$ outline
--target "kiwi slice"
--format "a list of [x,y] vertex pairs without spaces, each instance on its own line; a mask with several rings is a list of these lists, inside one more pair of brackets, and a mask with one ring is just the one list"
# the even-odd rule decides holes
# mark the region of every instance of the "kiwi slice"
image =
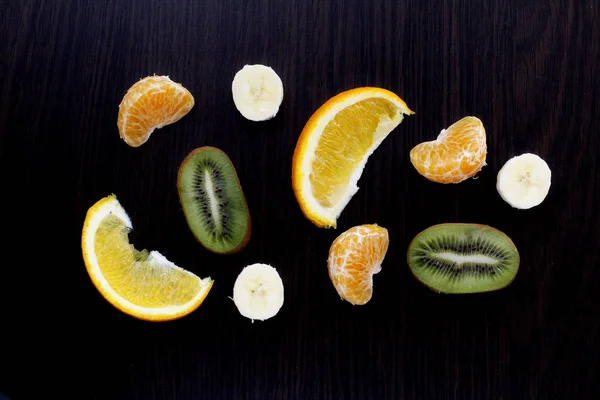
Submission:
[[177,185],[181,204],[189,227],[197,240],[207,249],[218,254],[228,254],[237,252],[243,249],[249,241],[251,232],[251,220],[246,200],[234,166],[228,156],[221,150],[215,147],[205,146],[193,150],[184,160],[179,168]]
[[460,223],[446,223],[433,226],[418,234],[409,245],[407,257],[409,266],[414,276],[421,282],[432,290],[443,293],[456,294],[486,292],[501,289],[509,285],[516,276],[519,266],[520,259],[518,251],[511,239],[504,233],[490,226],[478,224]]

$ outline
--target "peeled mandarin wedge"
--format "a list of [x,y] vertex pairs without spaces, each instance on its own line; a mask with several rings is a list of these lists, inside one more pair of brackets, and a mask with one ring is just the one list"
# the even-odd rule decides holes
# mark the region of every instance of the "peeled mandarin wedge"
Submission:
[[389,245],[388,230],[375,224],[366,224],[351,228],[337,237],[330,248],[328,262],[328,269],[330,278],[340,297],[354,305],[364,305],[371,299],[373,292],[373,275],[381,271],[381,266]]
[[146,142],[154,130],[176,122],[186,115],[194,105],[194,99],[190,92],[180,84],[173,81],[167,76],[148,76],[131,86],[120,103],[117,124],[121,138],[131,147],[138,147]]
[[177,319],[186,315],[198,308],[205,298],[213,285],[211,277],[202,279],[192,273],[177,266],[156,251],[138,251],[129,243],[128,232],[133,228],[130,219],[114,195],[110,195],[100,200],[88,210],[84,224],[82,235],[82,250],[84,262],[92,282],[106,300],[119,310],[136,318],[151,321],[161,321]]
[[410,159],[419,174],[434,182],[443,183],[459,183],[477,174],[486,164],[487,147],[486,142],[486,133],[482,121],[475,117],[467,116],[452,124],[449,128],[442,130],[436,140],[418,144],[410,151]]
[[299,205],[305,216],[318,227],[336,227],[338,217],[358,189],[357,183],[369,157],[381,143],[402,121],[405,115],[414,114],[400,97],[386,89],[371,87],[362,87],[343,92],[333,97],[320,107],[311,117],[305,126],[298,140],[293,157],[292,174],[292,186]]

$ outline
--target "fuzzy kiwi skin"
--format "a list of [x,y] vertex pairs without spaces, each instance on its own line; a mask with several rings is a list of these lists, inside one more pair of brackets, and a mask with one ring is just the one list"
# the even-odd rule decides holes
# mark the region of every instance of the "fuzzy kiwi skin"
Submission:
[[[220,149],[212,146],[202,146],[191,151],[182,162],[179,168],[178,172],[177,185],[180,202],[183,208],[181,180],[183,173],[188,162],[193,158],[195,154],[208,149],[221,153],[229,162],[233,167],[233,164],[227,154]],[[239,252],[246,247],[251,237],[251,216],[249,211],[247,211],[248,217],[248,225],[244,237],[238,246],[228,251],[222,252],[218,252],[206,246],[196,238],[197,241],[204,247],[211,252],[216,254],[225,255],[234,254]],[[235,178],[240,189],[243,190],[234,166]],[[245,197],[242,192],[242,196],[246,210],[249,210]],[[186,224],[187,222],[187,215],[186,217]]]
[[509,242],[514,247],[516,254],[517,270],[510,281],[507,281],[505,285],[501,287],[476,292],[454,293],[441,291],[427,284],[418,277],[410,266],[409,259],[410,253],[407,249],[407,264],[409,265],[409,269],[414,278],[424,286],[438,294],[456,296],[483,293],[494,292],[509,287],[516,277],[520,263],[520,255],[516,246],[510,237],[498,229],[488,225],[475,223],[442,223],[440,224],[436,224],[429,227],[416,234],[409,244],[408,249],[410,249],[419,236],[425,232],[433,228],[446,226],[450,227],[469,226],[481,229],[490,229],[501,233]]

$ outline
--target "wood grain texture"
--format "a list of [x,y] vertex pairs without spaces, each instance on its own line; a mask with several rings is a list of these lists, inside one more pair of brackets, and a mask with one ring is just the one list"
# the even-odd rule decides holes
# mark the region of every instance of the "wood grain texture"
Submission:
[[[5,232],[0,282],[0,391],[14,400],[41,398],[114,399],[461,399],[600,399],[600,212],[599,138],[600,98],[600,5],[597,1],[521,0],[253,1],[227,0],[111,1],[55,1],[0,1],[0,171],[4,190],[0,200]],[[291,189],[291,159],[298,134],[314,109],[340,91],[363,85],[382,86],[400,95],[417,114],[406,119],[372,156],[359,183],[360,189],[341,216],[337,231],[315,228],[302,216]],[[85,213],[95,201],[114,192],[132,218],[134,230],[130,236],[138,248],[156,249],[180,266],[217,281],[202,307],[182,320],[158,324],[137,321],[112,308],[92,286],[81,259],[80,236]],[[521,270],[511,287],[497,293],[456,297],[436,295],[421,286],[408,272],[405,256],[410,239],[431,224],[453,221],[487,223],[511,235],[521,253]],[[224,149],[236,167],[252,214],[253,230],[249,246],[239,255],[217,256],[203,249],[188,230],[176,193],[176,175],[180,163],[191,150],[206,144]],[[369,305],[355,308],[340,300],[328,279],[325,258],[335,236],[353,225],[376,222],[390,231],[390,247]],[[432,183],[417,174],[409,160],[409,150],[467,114],[481,118],[488,132],[488,164],[475,179],[451,187]],[[146,144],[134,150],[120,140],[116,126],[118,104],[130,84],[153,73],[168,75],[191,90],[197,104],[184,119],[155,133]],[[245,264],[264,261],[279,268],[286,288],[284,308],[273,320],[253,324],[239,315],[230,298],[234,279]],[[503,202],[495,190],[496,173],[507,159],[524,152],[536,152],[548,162],[554,175],[550,194],[542,205],[527,211],[516,211]],[[260,124],[244,120],[234,107],[229,88],[235,72],[249,62],[273,66],[284,82],[285,98],[277,118]]]

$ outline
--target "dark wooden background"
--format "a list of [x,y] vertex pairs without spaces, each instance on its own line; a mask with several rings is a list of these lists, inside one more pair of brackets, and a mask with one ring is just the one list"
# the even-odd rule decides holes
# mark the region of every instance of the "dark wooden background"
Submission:
[[[598,157],[600,150],[600,5],[599,1],[391,0],[385,1],[231,0],[7,1],[0,1],[0,155],[2,230],[0,329],[0,391],[13,400],[49,398],[106,399],[600,399],[600,187]],[[340,217],[338,230],[317,229],[302,216],[291,189],[291,160],[297,137],[314,109],[339,91],[365,85],[385,87],[400,95],[417,114],[406,119],[372,156],[359,183],[361,188]],[[180,266],[217,281],[203,305],[190,316],[168,323],[147,323],[122,314],[102,298],[90,281],[81,258],[80,237],[86,211],[95,201],[114,192],[133,220],[132,240],[137,247],[158,250]],[[456,297],[436,295],[420,285],[409,273],[405,260],[407,246],[416,233],[432,224],[457,221],[491,224],[512,237],[521,253],[521,269],[513,285],[497,293]],[[220,147],[232,158],[244,188],[254,224],[250,245],[239,255],[215,256],[196,243],[186,224],[176,192],[176,171],[187,153],[203,144]],[[391,243],[370,304],[356,308],[340,300],[327,277],[326,257],[335,236],[353,225],[375,222],[389,229]],[[416,173],[409,160],[409,150],[465,115],[479,116],[487,129],[488,164],[476,179],[450,186],[431,183]],[[195,95],[196,105],[184,119],[153,134],[148,142],[135,150],[120,140],[116,125],[118,105],[129,85],[153,73],[168,75]],[[524,152],[535,152],[548,161],[554,175],[550,194],[540,206],[527,211],[512,210],[495,192],[496,173],[507,159]],[[285,98],[277,118],[260,124],[244,120],[234,107],[229,88],[235,72],[248,62],[272,65],[284,82]],[[235,277],[246,263],[267,262],[279,269],[285,285],[285,305],[275,319],[253,323],[239,315],[230,297]]]

